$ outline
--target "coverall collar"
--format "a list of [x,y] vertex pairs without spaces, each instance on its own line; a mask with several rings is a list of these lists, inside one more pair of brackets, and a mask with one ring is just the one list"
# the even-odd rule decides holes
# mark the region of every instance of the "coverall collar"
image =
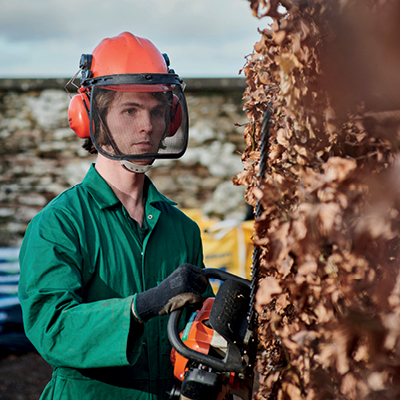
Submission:
[[[82,182],[83,187],[85,187],[93,198],[100,209],[111,207],[121,202],[120,201],[115,194],[112,189],[96,170],[94,164],[92,164],[87,174]],[[160,193],[153,184],[150,179],[146,175],[145,180],[145,186],[147,186],[147,203],[152,204],[158,202],[165,202],[172,205],[177,205],[177,203],[169,199]]]

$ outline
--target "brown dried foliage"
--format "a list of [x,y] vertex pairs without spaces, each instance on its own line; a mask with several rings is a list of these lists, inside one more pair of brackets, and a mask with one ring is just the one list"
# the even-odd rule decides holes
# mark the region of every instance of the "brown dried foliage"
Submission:
[[[256,307],[260,314],[260,340],[262,348],[258,363],[261,379],[256,399],[400,399],[400,275],[398,265],[400,238],[400,200],[397,178],[400,172],[400,162],[396,161],[400,143],[400,48],[400,3],[396,1],[368,0],[288,0],[284,1],[248,0],[255,17],[272,17],[273,23],[260,31],[261,37],[243,68],[248,86],[244,94],[249,121],[244,131],[247,148],[242,156],[245,170],[232,180],[235,184],[246,186],[246,199],[253,207],[259,199],[264,209],[255,225],[254,242],[263,248]],[[260,155],[260,130],[262,117],[267,104],[272,99],[275,106],[267,174],[257,187]]]

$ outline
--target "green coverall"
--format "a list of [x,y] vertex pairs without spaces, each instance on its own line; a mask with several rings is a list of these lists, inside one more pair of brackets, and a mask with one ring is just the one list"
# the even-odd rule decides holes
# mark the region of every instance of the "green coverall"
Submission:
[[[44,390],[41,399],[101,400],[148,399],[168,398],[167,391],[173,387],[173,371],[170,359],[171,348],[167,335],[168,316],[156,317],[141,325],[132,315],[131,304],[136,294],[155,286],[165,279],[182,263],[189,263],[204,268],[200,231],[196,224],[175,207],[175,203],[161,195],[147,177],[145,185],[145,212],[143,228],[133,221],[122,204],[108,185],[92,166],[82,183],[62,193],[35,217],[28,227],[20,253],[21,272],[19,294],[27,336],[42,356],[54,369],[53,378]],[[210,286],[204,297],[213,295]]]

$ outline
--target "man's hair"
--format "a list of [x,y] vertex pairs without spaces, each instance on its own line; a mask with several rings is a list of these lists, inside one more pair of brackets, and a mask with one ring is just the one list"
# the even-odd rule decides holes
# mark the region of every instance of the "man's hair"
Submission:
[[[108,108],[115,97],[117,92],[113,91],[100,89],[97,92],[95,96],[95,102],[94,107],[98,110],[101,117],[104,121]],[[91,154],[97,154],[98,152],[93,143],[90,137],[85,140],[85,141],[82,147],[86,150]],[[100,122],[97,113],[94,113],[94,120],[96,132],[100,127]]]
[[86,139],[82,147],[83,148],[91,154],[97,154],[98,152],[93,143],[90,137]]

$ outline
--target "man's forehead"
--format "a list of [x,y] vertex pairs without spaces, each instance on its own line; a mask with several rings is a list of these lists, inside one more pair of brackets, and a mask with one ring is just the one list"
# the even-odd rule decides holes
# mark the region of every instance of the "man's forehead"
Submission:
[[119,92],[114,101],[118,104],[132,103],[141,104],[147,103],[153,105],[160,105],[165,103],[166,99],[161,96],[160,97],[160,93],[146,92]]

